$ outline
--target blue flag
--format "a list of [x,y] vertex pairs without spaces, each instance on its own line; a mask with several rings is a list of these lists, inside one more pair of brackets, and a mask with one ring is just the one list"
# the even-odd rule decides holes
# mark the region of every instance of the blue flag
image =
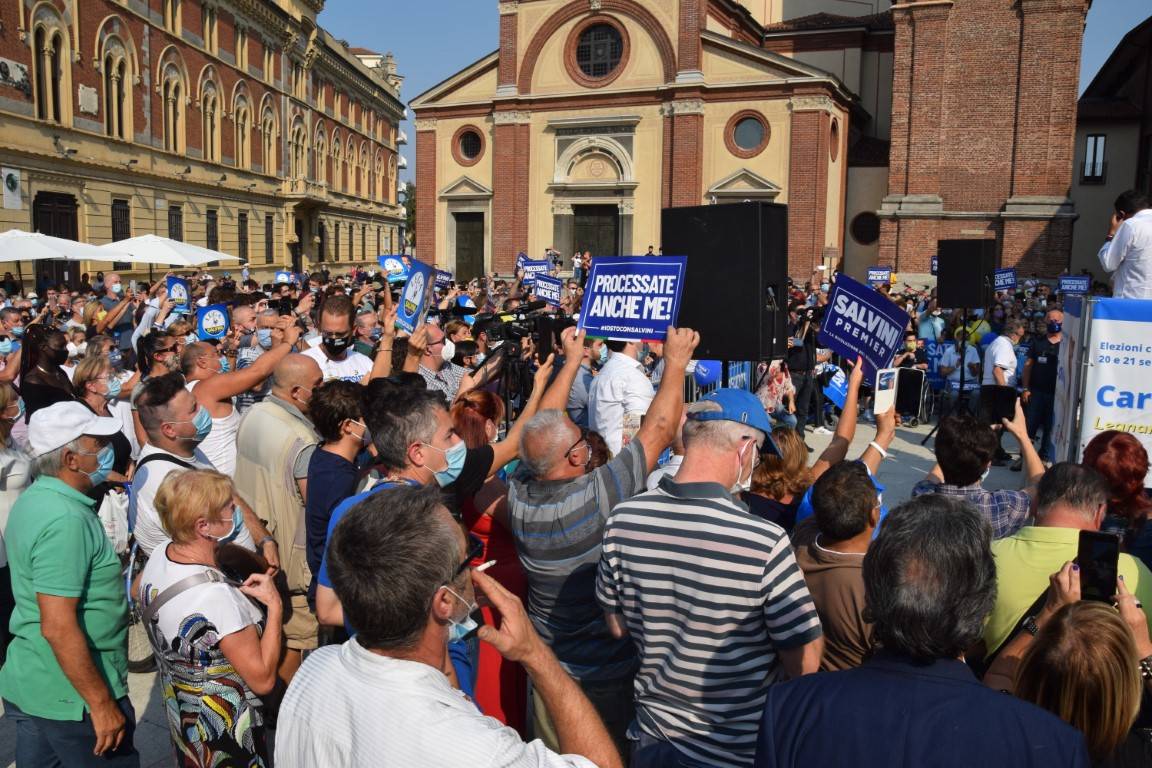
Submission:
[[196,310],[196,328],[198,337],[202,340],[220,339],[226,336],[230,328],[230,320],[228,308],[225,304],[214,304]]
[[1017,277],[1015,268],[1000,268],[995,270],[994,275],[994,291],[1011,290],[1015,290],[1017,286]]
[[835,404],[837,408],[843,409],[848,393],[848,382],[847,377],[842,370],[838,369],[830,380],[828,384],[823,387],[823,392],[826,397]]
[[842,274],[834,284],[818,337],[818,343],[853,361],[859,356],[863,357],[865,365],[865,380],[872,380],[877,370],[889,367],[897,350],[903,343],[904,334],[910,320],[906,311],[870,287]]
[[430,302],[430,298],[434,285],[434,268],[422,262],[413,261],[406,279],[406,284],[399,302],[396,325],[411,334],[423,321]]
[[558,307],[560,303],[562,287],[562,282],[559,278],[555,278],[545,274],[541,274],[535,277],[535,287],[533,291],[537,298],[544,301],[550,305]]
[[592,337],[634,340],[661,340],[665,338],[668,326],[676,323],[683,289],[687,256],[665,256],[661,257],[596,257],[592,261],[578,327]]
[[191,290],[188,281],[185,279],[173,276],[167,277],[167,293],[168,297],[174,304],[174,311],[183,313],[188,311],[191,303]]

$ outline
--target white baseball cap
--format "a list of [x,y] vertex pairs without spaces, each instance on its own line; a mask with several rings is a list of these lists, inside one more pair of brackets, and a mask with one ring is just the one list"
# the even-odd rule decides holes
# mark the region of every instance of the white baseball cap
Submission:
[[112,435],[121,430],[121,423],[118,419],[98,416],[77,400],[54,404],[36,411],[31,416],[28,427],[28,439],[32,457],[39,457],[63,446],[84,435],[103,437]]

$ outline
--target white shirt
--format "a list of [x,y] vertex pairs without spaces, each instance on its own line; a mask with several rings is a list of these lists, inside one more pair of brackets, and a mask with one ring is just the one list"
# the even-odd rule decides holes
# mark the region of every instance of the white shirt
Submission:
[[276,768],[349,768],[365,766],[376,768],[415,768],[419,766],[463,766],[477,768],[596,768],[584,757],[552,753],[538,740],[525,744],[516,731],[483,714],[460,691],[453,689],[442,672],[424,663],[386,657],[364,650],[354,638],[339,646],[326,646],[311,653],[293,678],[280,708],[275,749]]
[[[156,460],[148,463],[138,469],[134,475],[130,500],[130,518],[135,520],[134,533],[141,550],[150,556],[154,548],[171,537],[164,529],[155,506],[155,497],[160,486],[169,473],[184,468],[169,461]],[[193,456],[180,459],[198,469],[217,469],[198,447]],[[255,545],[246,526],[242,526],[234,543],[255,551]],[[140,461],[150,455],[167,452],[147,443],[140,452]]]
[[336,379],[359,383],[373,369],[373,360],[349,347],[343,360],[334,360],[329,358],[321,346],[314,346],[301,353],[316,361],[322,372],[324,381]]
[[[242,416],[236,407],[234,397],[229,414],[220,418],[212,416],[212,429],[198,447],[218,471],[230,476],[235,475],[237,454],[237,435]],[[186,384],[186,389],[192,393],[199,380]]]
[[625,353],[612,352],[607,362],[593,381],[589,391],[588,409],[590,429],[601,435],[613,455],[619,454],[622,446],[624,419],[626,414],[645,414],[654,396],[654,389],[640,362]]
[[1006,386],[1016,386],[1017,380],[1017,357],[1012,342],[1008,337],[1001,335],[996,338],[988,347],[985,352],[982,384],[988,386],[998,385],[993,372],[993,368],[1000,368],[1003,372]]
[[[949,367],[955,369],[946,377],[953,390],[957,390],[960,384],[961,372],[959,364],[959,351],[957,346],[947,346],[944,351],[939,362],[940,367]],[[964,386],[966,390],[978,388],[980,380],[980,375],[974,373],[969,369],[964,371]],[[965,347],[965,364],[979,365],[980,359],[975,346],[969,343]]]
[[673,454],[667,463],[657,468],[649,474],[646,480],[646,489],[649,491],[655,490],[659,485],[660,481],[666,476],[675,477],[683,461],[683,455]]
[[1113,275],[1113,295],[1117,298],[1134,298],[1141,299],[1152,298],[1152,209],[1146,209],[1136,213],[1130,218],[1123,222],[1116,232],[1112,241],[1104,243],[1098,255],[1102,267]]

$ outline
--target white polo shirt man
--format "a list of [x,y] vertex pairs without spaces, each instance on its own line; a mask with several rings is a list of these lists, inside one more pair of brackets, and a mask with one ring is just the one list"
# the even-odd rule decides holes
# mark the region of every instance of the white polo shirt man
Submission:
[[588,416],[589,428],[602,436],[612,454],[617,455],[622,449],[624,421],[626,415],[633,414],[639,417],[646,413],[655,393],[653,386],[636,356],[639,346],[639,342],[629,342],[622,352],[611,352],[608,360],[591,384],[588,401]]

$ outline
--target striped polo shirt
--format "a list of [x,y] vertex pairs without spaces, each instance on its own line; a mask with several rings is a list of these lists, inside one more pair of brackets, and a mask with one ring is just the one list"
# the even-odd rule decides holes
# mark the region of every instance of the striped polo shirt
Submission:
[[687,758],[705,765],[752,766],[767,687],[782,675],[776,650],[800,646],[822,636],[819,618],[784,530],[754,515],[717,483],[677,483],[665,476],[656,489],[616,506],[607,524],[597,582],[597,599],[606,611],[622,614],[641,659],[635,685],[637,716],[641,728],[652,737],[673,743]]
[[568,673],[582,682],[618,680],[634,673],[636,666],[635,650],[629,638],[613,639],[595,596],[595,582],[606,521],[613,506],[645,489],[646,465],[642,443],[634,439],[613,460],[589,473],[570,480],[548,481],[513,479],[508,494],[510,524],[520,559],[528,580],[527,611],[535,627]]

